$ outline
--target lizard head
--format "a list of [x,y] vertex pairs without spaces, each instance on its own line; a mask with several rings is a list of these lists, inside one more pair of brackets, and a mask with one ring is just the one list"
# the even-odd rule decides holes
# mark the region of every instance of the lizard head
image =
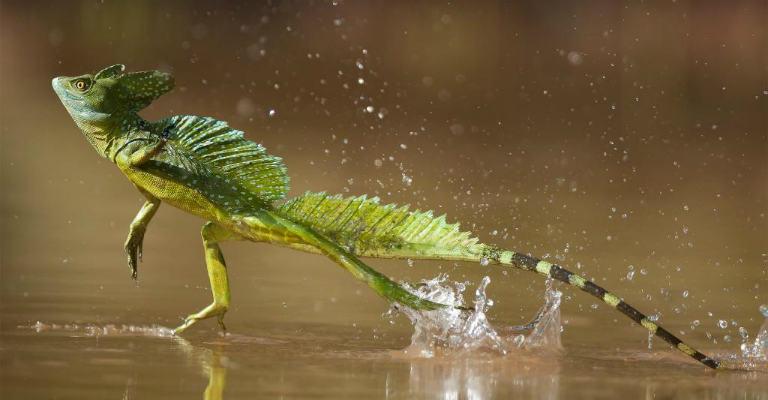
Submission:
[[83,130],[114,119],[113,117],[137,112],[147,106],[155,99],[171,90],[175,84],[172,75],[159,71],[145,71],[130,73],[124,73],[125,65],[118,64],[103,69],[94,75],[88,74],[72,77],[57,77],[52,80],[52,85],[54,90],[71,116]]

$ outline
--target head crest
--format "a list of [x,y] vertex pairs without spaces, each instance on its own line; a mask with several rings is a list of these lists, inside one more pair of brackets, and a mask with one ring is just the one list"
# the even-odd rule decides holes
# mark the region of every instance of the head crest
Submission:
[[[146,107],[155,99],[168,92],[174,87],[174,79],[171,74],[159,71],[142,71],[131,73],[114,75],[115,83],[115,87],[124,101],[126,101],[130,109],[137,111]],[[113,68],[118,66],[112,66],[101,72],[113,73]]]
[[133,111],[138,111],[146,107],[157,98],[173,89],[174,81],[172,74],[160,71],[143,71],[128,73],[124,73],[125,67],[122,63],[106,67],[94,75],[94,79],[99,87],[109,88],[105,97],[110,104],[116,105],[115,109],[127,109]]

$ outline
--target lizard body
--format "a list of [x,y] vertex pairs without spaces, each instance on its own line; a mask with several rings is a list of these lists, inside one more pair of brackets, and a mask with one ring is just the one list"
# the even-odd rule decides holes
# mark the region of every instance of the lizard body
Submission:
[[267,154],[263,147],[245,139],[242,133],[215,119],[195,116],[176,116],[153,122],[144,121],[137,113],[155,99],[173,88],[173,76],[157,71],[125,73],[123,65],[113,65],[93,75],[54,78],[52,85],[68,112],[97,152],[114,163],[147,199],[131,224],[125,247],[132,275],[135,279],[146,228],[162,201],[206,220],[202,232],[206,263],[213,294],[213,303],[188,317],[175,331],[179,334],[201,319],[217,317],[221,328],[230,300],[226,265],[218,243],[229,240],[246,240],[271,243],[327,256],[386,299],[416,309],[435,309],[448,306],[420,298],[361,261],[359,257],[434,259],[475,262],[513,267],[538,273],[578,288],[596,297],[688,355],[711,368],[719,368],[719,362],[697,351],[612,293],[565,268],[528,255],[481,243],[469,233],[430,212],[412,211],[406,206],[382,205],[377,198],[336,196],[311,192],[283,202],[288,190],[288,175],[281,159]]

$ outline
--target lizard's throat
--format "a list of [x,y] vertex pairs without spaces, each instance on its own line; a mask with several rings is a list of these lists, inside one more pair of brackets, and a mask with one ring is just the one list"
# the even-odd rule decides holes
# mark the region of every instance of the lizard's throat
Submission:
[[114,140],[116,135],[115,131],[117,126],[111,118],[107,118],[100,120],[98,120],[79,118],[73,115],[74,120],[88,141],[102,157],[106,157],[111,144]]
[[116,114],[106,114],[89,111],[84,114],[80,111],[76,117],[73,113],[72,117],[86,138],[102,157],[109,157],[113,149],[112,148],[116,140],[131,128],[138,125],[142,119],[134,113]]

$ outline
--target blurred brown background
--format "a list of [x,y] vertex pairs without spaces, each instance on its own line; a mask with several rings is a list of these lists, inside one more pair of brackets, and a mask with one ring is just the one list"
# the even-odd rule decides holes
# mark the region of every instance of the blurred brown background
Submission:
[[[379,195],[382,199],[446,213],[488,242],[557,260],[596,279],[648,313],[661,312],[661,322],[687,334],[687,339],[717,347],[705,334],[720,342],[742,325],[754,332],[761,321],[756,307],[768,302],[768,203],[768,5],[765,1],[531,2],[310,2],[98,1],[0,1],[0,192],[0,308],[4,324],[31,323],[44,311],[59,321],[73,320],[173,324],[209,301],[199,231],[202,222],[164,205],[148,230],[138,289],[131,283],[121,247],[129,224],[142,201],[116,168],[93,152],[50,89],[51,77],[93,72],[113,63],[125,63],[130,70],[158,68],[174,72],[178,87],[142,113],[150,119],[181,113],[208,115],[225,120],[287,161],[294,195],[307,190]],[[228,316],[231,329],[247,332],[248,326],[284,320],[353,323],[408,332],[408,325],[391,328],[380,316],[386,305],[327,259],[263,245],[225,244],[232,282],[234,307]],[[485,273],[492,277],[493,319],[518,324],[539,305],[542,285],[537,276],[515,272],[505,275],[477,265],[376,261],[372,263],[397,278],[415,280],[447,271],[453,279],[477,282]],[[566,288],[566,340],[590,340],[598,324],[629,325],[604,307],[592,309],[593,299]],[[719,319],[737,322],[723,330],[716,326]],[[646,336],[637,331],[629,340],[640,343]]]

